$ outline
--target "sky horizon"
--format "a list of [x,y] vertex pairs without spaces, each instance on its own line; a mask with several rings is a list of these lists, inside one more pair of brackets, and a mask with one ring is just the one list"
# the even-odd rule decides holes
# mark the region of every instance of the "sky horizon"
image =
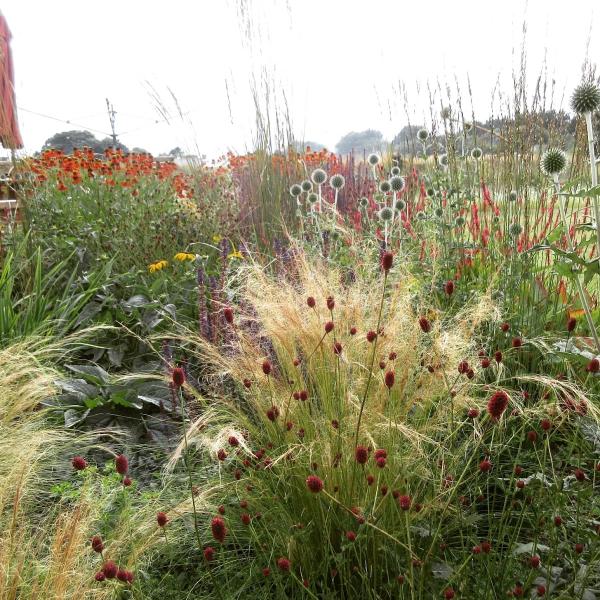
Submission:
[[110,134],[106,97],[115,105],[118,138],[129,147],[140,147],[157,154],[179,146],[186,152],[216,157],[229,149],[241,153],[251,148],[255,115],[252,81],[265,103],[265,79],[273,105],[287,102],[296,138],[319,142],[332,149],[343,134],[370,128],[380,130],[388,140],[407,124],[404,93],[412,122],[431,125],[428,88],[433,90],[435,107],[445,103],[440,94],[448,86],[454,99],[457,85],[470,113],[469,77],[475,117],[484,121],[491,113],[491,97],[500,104],[512,95],[512,72],[519,67],[523,40],[531,83],[544,68],[549,82],[554,81],[554,107],[568,109],[569,92],[580,80],[585,57],[600,56],[599,7],[594,11],[595,0],[575,0],[567,6],[555,0],[508,0],[492,15],[486,13],[485,4],[474,0],[405,4],[385,0],[368,4],[354,0],[286,0],[173,1],[167,6],[155,0],[92,4],[66,0],[49,3],[38,0],[6,0],[0,7],[11,29],[16,92],[20,126],[27,153],[37,151],[48,137],[62,130],[87,128],[100,138]]

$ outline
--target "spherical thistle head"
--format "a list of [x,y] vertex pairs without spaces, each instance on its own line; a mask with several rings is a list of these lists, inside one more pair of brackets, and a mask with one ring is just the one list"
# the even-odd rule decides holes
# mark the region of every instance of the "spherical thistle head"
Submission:
[[405,181],[403,177],[399,175],[393,175],[389,180],[390,187],[393,192],[402,192],[405,187]]
[[454,222],[456,227],[463,227],[465,224],[465,218],[461,216],[457,216],[459,217],[456,217]]
[[473,123],[469,122],[464,122],[463,127],[464,131],[468,133],[473,129]]
[[523,228],[520,223],[512,223],[509,227],[509,233],[512,237],[516,238],[520,236],[523,232]]
[[397,212],[401,212],[405,210],[406,208],[406,202],[402,199],[397,199],[394,205],[394,210]]
[[509,400],[508,394],[504,390],[499,390],[492,395],[488,401],[487,408],[488,412],[493,420],[499,420],[502,415],[508,406]]
[[419,141],[424,142],[429,138],[429,131],[424,128],[420,128],[417,133],[417,137]]
[[384,207],[379,211],[378,215],[379,219],[384,222],[388,222],[392,220],[394,215],[393,210],[389,207]]
[[396,166],[393,166],[390,171],[390,175],[393,176],[399,176],[401,175],[401,171],[400,167]]
[[126,456],[120,453],[115,459],[115,465],[117,473],[121,475],[126,475],[128,471],[129,465],[128,460]]
[[416,219],[420,221],[426,220],[427,216],[425,212],[423,211],[418,211],[415,216]]
[[391,190],[391,185],[389,181],[385,180],[380,182],[379,187],[379,191],[382,193],[389,193]]
[[323,487],[323,482],[318,476],[314,475],[309,475],[306,479],[306,484],[308,489],[313,493],[318,493],[322,491]]
[[516,201],[518,197],[518,194],[516,190],[512,190],[509,194],[508,196],[508,200],[512,202]]
[[310,192],[307,196],[307,200],[310,205],[315,204],[318,200],[318,194],[314,192]]
[[451,118],[451,116],[452,112],[451,107],[443,107],[440,112],[440,114],[441,118],[445,120]]
[[600,89],[594,82],[585,82],[576,87],[571,98],[571,107],[576,113],[583,114],[596,111],[600,106]]
[[80,471],[84,470],[87,466],[87,462],[86,461],[83,457],[79,456],[74,456],[71,461],[72,467],[76,470]]
[[325,182],[327,178],[327,174],[325,170],[318,168],[313,171],[311,175],[311,181],[317,185],[321,185]]
[[312,184],[310,180],[305,180],[300,184],[303,192],[308,192],[312,191]]
[[476,147],[472,149],[470,154],[473,159],[478,160],[482,158],[483,154],[482,148]]
[[343,188],[345,184],[345,178],[340,174],[335,174],[330,178],[329,182],[331,187],[337,190],[339,190]]
[[381,160],[379,155],[375,153],[372,153],[368,155],[367,159],[368,163],[372,166],[376,166],[380,161]]
[[439,156],[439,164],[444,167],[447,167],[449,163],[448,155],[447,154],[443,154]]
[[541,158],[540,167],[543,173],[548,176],[558,175],[565,169],[567,160],[566,159],[566,155],[560,148],[550,148],[545,151]]
[[443,209],[438,207],[438,208],[435,209],[434,213],[437,218],[441,218],[443,215]]
[[369,201],[367,197],[362,197],[359,199],[359,203],[358,203],[360,208],[365,209],[369,206]]
[[294,197],[299,197],[302,192],[302,187],[298,184],[293,184],[290,188],[290,195]]

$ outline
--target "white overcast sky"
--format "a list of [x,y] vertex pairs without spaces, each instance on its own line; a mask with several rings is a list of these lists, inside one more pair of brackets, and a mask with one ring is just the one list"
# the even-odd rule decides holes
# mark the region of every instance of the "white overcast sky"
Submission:
[[[19,119],[27,151],[36,151],[51,134],[82,125],[106,133],[110,131],[104,98],[109,97],[117,112],[117,130],[123,143],[159,153],[180,145],[185,150],[215,156],[229,148],[241,152],[250,147],[254,121],[251,82],[267,72],[275,96],[286,95],[296,136],[333,146],[347,131],[376,128],[389,139],[407,122],[398,88],[400,80],[407,86],[412,118],[427,123],[426,85],[453,83],[456,76],[464,89],[467,73],[471,79],[477,118],[489,116],[490,99],[498,78],[504,94],[512,93],[511,74],[520,59],[523,21],[527,21],[526,49],[532,81],[546,59],[549,79],[556,79],[558,97],[567,94],[562,102],[566,107],[571,88],[579,81],[584,58],[600,58],[600,0],[251,0],[103,0],[99,3],[79,0],[0,0],[0,5],[11,30],[18,107],[71,122],[67,124],[20,110]],[[156,91],[172,116],[167,124],[158,113],[151,89]],[[179,118],[169,89],[177,99],[186,118]]]

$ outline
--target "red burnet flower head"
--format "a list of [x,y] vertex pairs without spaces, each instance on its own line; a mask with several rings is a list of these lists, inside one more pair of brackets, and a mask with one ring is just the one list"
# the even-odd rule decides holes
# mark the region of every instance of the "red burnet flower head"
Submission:
[[480,554],[482,551],[482,549],[480,545],[474,545],[471,550],[472,554]]
[[467,416],[472,419],[474,419],[478,417],[480,413],[478,408],[470,408],[467,413]]
[[491,550],[491,543],[488,541],[483,541],[481,544],[482,553],[489,554]]
[[508,406],[509,400],[508,394],[502,390],[498,390],[491,396],[488,402],[487,407],[488,412],[492,418],[492,419],[498,421]]
[[575,330],[577,323],[576,319],[572,317],[567,319],[566,328],[569,333],[573,332]]
[[557,526],[561,526],[563,522],[562,518],[560,515],[556,515],[553,520],[556,527]]
[[542,429],[542,430],[547,432],[548,431],[551,429],[552,425],[551,421],[549,419],[545,418],[540,421],[540,426]]
[[296,368],[297,367],[299,366],[301,362],[300,359],[296,358],[293,360],[293,364]]
[[310,296],[307,299],[307,304],[310,308],[314,308],[316,305],[316,301],[314,297]]
[[392,252],[387,251],[382,254],[381,260],[381,264],[384,271],[387,272],[392,268],[393,264],[393,257],[394,259]]
[[444,286],[444,290],[447,295],[450,296],[453,294],[455,288],[455,284],[452,280],[448,280],[445,284]]
[[447,600],[452,600],[454,597],[455,599],[455,592],[452,587],[449,587],[444,590],[444,599]]
[[279,409],[275,406],[273,406],[267,410],[266,414],[268,419],[273,422],[276,421],[280,414]]
[[335,306],[335,302],[333,296],[328,296],[326,300],[327,308],[331,311],[333,310]]
[[382,485],[380,489],[380,492],[382,496],[386,496],[388,492],[388,488],[386,485]]
[[117,573],[117,579],[118,579],[124,583],[132,584],[134,579],[134,575],[131,571],[123,569],[119,569]]
[[385,369],[386,366],[386,362],[383,360],[382,360],[379,362],[379,366],[381,370]]
[[353,326],[353,327],[350,328],[350,335],[355,336],[357,332],[357,328]]
[[356,536],[357,537],[355,532],[351,530],[350,530],[346,532],[346,539],[351,542],[353,542],[356,540]]
[[519,337],[514,337],[512,340],[512,347],[515,348],[519,348],[522,346],[523,342],[521,338]]
[[91,538],[91,546],[94,551],[98,553],[102,553],[104,546],[101,536],[97,535],[96,535]]
[[323,487],[323,482],[318,476],[314,475],[309,475],[306,479],[306,484],[309,490],[313,493],[318,493],[322,491]]
[[231,307],[225,307],[223,311],[224,317],[227,323],[232,324],[234,319],[234,315],[233,310]]
[[269,576],[271,572],[269,568],[267,567],[266,567],[262,569],[262,573],[264,577],[268,577]]
[[308,391],[306,390],[301,390],[299,393],[299,397],[300,401],[306,401],[308,398]]
[[290,570],[291,564],[290,560],[284,557],[281,557],[277,559],[277,566],[281,571],[285,572],[289,572]]
[[479,470],[482,472],[488,472],[492,469],[492,464],[489,459],[486,458],[479,463]]
[[158,511],[156,515],[157,524],[161,527],[165,527],[169,519],[166,513],[162,511]]
[[529,559],[529,564],[531,568],[537,569],[540,565],[540,557],[537,555],[532,555]]
[[343,348],[342,344],[338,341],[336,341],[335,343],[334,341],[333,348],[334,354],[338,355],[338,356],[342,354]]
[[229,435],[228,442],[230,446],[235,447],[239,445],[239,441],[236,436],[232,436],[234,435],[230,436]]
[[538,586],[537,584],[536,591],[537,595],[541,597],[545,596],[546,592],[546,588],[545,585],[541,584],[539,584]]
[[523,584],[517,583],[513,589],[511,594],[515,597],[522,597],[524,593],[524,589],[522,585]]
[[400,495],[398,499],[398,503],[401,509],[405,511],[409,510],[411,506],[412,502],[411,496],[407,495]]
[[377,458],[376,459],[376,464],[378,468],[384,468],[386,465],[387,460],[385,457],[381,456]]
[[496,351],[494,354],[494,358],[497,363],[498,363],[502,362],[503,358],[502,352],[500,351]]
[[469,364],[467,361],[463,360],[458,364],[457,369],[459,374],[463,374],[467,373],[470,367],[469,368]]
[[500,329],[504,332],[507,332],[510,328],[510,326],[508,322],[504,322],[500,325]]
[[178,388],[184,385],[186,378],[184,369],[181,367],[174,367],[172,373],[172,381],[174,386]]
[[370,486],[372,486],[373,485],[375,481],[375,477],[371,474],[368,474],[366,477],[367,484]]
[[272,371],[272,367],[271,362],[267,359],[265,359],[262,364],[262,370],[264,374],[268,376],[271,372]]
[[578,554],[584,553],[583,552],[585,547],[583,543],[576,543],[574,547],[575,552]]
[[397,356],[397,353],[393,351],[391,352],[390,352],[388,356],[388,360],[392,361],[396,360]]
[[71,461],[72,467],[76,470],[80,471],[85,469],[87,467],[87,463],[86,461],[83,457],[79,456],[74,456]]
[[127,475],[123,478],[122,483],[124,487],[130,487],[132,484],[132,479],[128,476]]
[[213,547],[209,546],[204,549],[203,554],[206,561],[209,562],[213,561],[215,556],[215,550]]
[[524,480],[521,479],[516,482],[516,487],[519,489],[523,489],[525,486],[526,485]]
[[377,449],[374,454],[375,459],[377,459],[381,457],[386,458],[387,458],[387,451],[384,449]]
[[427,333],[431,331],[431,324],[429,320],[425,317],[420,317],[419,320],[419,325],[421,329],[424,333]]
[[218,510],[219,514],[224,515],[226,511],[224,505],[220,505],[217,510]]
[[587,371],[591,373],[598,373],[600,370],[600,361],[598,358],[594,358],[589,361],[589,362],[586,368]]
[[102,571],[107,579],[112,579],[116,577],[118,571],[118,567],[114,561],[108,560],[103,564]]
[[241,518],[242,523],[245,525],[249,525],[251,522],[251,516],[247,513],[242,513],[240,518]]
[[220,461],[224,461],[227,457],[227,454],[225,450],[221,448],[221,449],[218,450],[217,455],[217,456]]
[[252,383],[250,379],[246,378],[243,379],[243,384],[245,388],[249,389],[251,387]]
[[212,518],[211,525],[211,532],[214,539],[222,544],[224,542],[227,532],[224,520],[220,517],[217,516]]
[[514,469],[514,473],[516,476],[520,476],[523,472],[523,468],[519,465],[515,465]]
[[95,574],[95,581],[100,582],[102,582],[106,580],[106,576],[104,572],[102,571],[100,571]]
[[366,337],[367,341],[371,343],[374,342],[377,337],[377,333],[374,331],[371,330],[367,332]]
[[325,324],[324,329],[326,334],[330,333],[334,328],[334,323],[331,321],[329,321]]
[[481,367],[485,369],[489,367],[490,365],[490,359],[486,357],[484,358],[482,358],[482,360],[480,362]]
[[527,432],[527,438],[529,442],[534,443],[537,441],[537,436],[538,438],[537,432],[533,430],[531,430]]
[[128,459],[125,455],[121,454],[115,458],[115,464],[117,472],[122,475],[126,475],[128,471],[129,467]]
[[384,380],[385,380],[385,384],[388,389],[390,389],[393,387],[395,380],[395,375],[393,371],[389,371],[387,372],[386,372]]
[[574,472],[574,475],[577,481],[581,482],[585,481],[586,477],[585,473],[581,468],[577,468]]
[[362,445],[358,445],[355,450],[355,460],[360,464],[364,464],[368,461],[369,455],[368,449]]

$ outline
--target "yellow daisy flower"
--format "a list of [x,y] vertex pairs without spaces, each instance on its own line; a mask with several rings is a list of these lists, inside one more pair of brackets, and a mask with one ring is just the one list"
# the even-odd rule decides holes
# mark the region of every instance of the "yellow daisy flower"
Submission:
[[242,254],[239,250],[235,250],[228,255],[228,259],[232,260],[233,259],[242,259],[244,258]]
[[182,252],[178,252],[174,257],[175,260],[182,262],[187,260],[192,261],[195,259],[195,255],[190,253]]
[[212,236],[213,243],[218,244],[223,238],[221,235],[217,234],[216,234]]
[[164,260],[160,260],[150,264],[148,267],[150,273],[153,273],[159,271],[168,266],[168,261]]

